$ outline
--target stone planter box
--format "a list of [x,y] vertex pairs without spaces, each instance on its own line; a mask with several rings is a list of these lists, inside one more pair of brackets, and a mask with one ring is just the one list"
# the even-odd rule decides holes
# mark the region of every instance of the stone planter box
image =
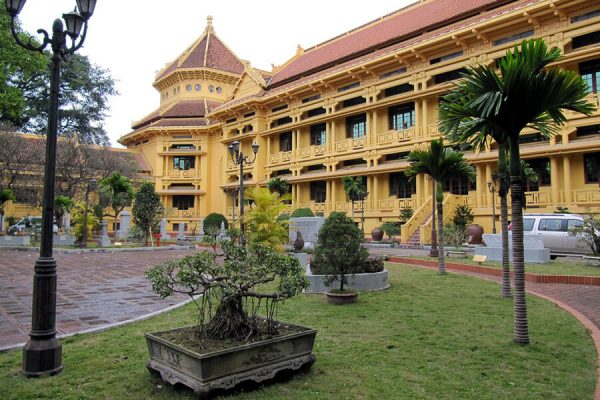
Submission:
[[467,252],[463,251],[455,251],[451,250],[453,251],[447,251],[446,254],[449,258],[467,258]]
[[65,234],[64,235],[58,234],[54,234],[53,239],[53,245],[64,246],[73,246],[75,242],[75,237],[71,235]]
[[583,258],[586,264],[590,266],[600,267],[600,256],[583,256]]
[[[383,271],[374,273],[363,273],[357,274],[348,277],[348,283],[344,286],[349,289],[370,291],[381,290],[389,288],[388,278],[389,274],[388,270],[384,269]],[[332,283],[331,287],[327,287],[324,282],[327,275],[315,275],[308,273],[307,275],[310,285],[305,291],[305,293],[323,293],[327,292],[332,288],[336,288],[338,284]]]
[[303,367],[310,367],[315,360],[312,351],[317,331],[313,329],[287,324],[301,329],[301,331],[262,341],[222,350],[201,354],[187,349],[165,340],[154,333],[149,333],[145,335],[150,357],[147,366],[150,372],[160,374],[161,378],[173,385],[179,383],[191,388],[197,396],[205,396],[214,389],[230,389],[243,382],[248,381],[260,382],[274,378],[277,373],[284,370],[295,371]]
[[0,246],[29,246],[30,244],[30,236],[18,236],[6,235],[4,236],[0,236]]

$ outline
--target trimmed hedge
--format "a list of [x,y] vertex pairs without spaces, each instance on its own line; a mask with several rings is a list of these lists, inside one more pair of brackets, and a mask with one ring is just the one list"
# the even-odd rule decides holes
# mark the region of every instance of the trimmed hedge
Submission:
[[203,228],[206,233],[211,229],[216,229],[220,230],[222,221],[224,223],[225,229],[228,229],[228,222],[225,216],[221,214],[217,213],[211,213],[204,219],[203,224]]
[[299,208],[295,210],[294,210],[292,214],[291,213],[290,218],[309,217],[314,217],[315,215],[311,209],[309,208]]

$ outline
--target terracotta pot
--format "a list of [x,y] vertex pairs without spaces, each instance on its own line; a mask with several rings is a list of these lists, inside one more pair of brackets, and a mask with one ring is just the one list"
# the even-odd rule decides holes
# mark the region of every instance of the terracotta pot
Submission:
[[473,244],[478,245],[482,244],[482,236],[484,232],[484,231],[483,227],[477,224],[472,224],[467,227],[466,231],[468,235],[469,239],[468,244]]
[[328,303],[341,305],[344,304],[355,303],[358,296],[358,292],[353,291],[349,291],[341,293],[337,293],[328,291],[326,294]]
[[371,233],[372,239],[373,241],[378,242],[382,241],[384,235],[384,231],[381,228],[377,227],[373,229],[372,229]]

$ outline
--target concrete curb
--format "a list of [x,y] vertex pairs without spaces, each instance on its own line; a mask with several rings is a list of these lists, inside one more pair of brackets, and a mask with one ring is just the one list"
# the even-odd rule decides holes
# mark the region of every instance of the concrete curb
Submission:
[[[597,353],[597,360],[596,371],[597,375],[595,392],[593,400],[600,400],[600,328],[598,327],[582,313],[559,300],[540,293],[534,290],[528,289],[526,287],[526,292],[535,296],[551,302],[574,316],[587,330],[590,334],[595,345]],[[478,277],[471,274],[469,272],[479,273],[475,271],[454,270],[453,272],[463,275],[470,276],[494,282],[499,284],[497,281],[486,277]],[[433,267],[429,265],[408,263],[391,260],[387,262],[414,266],[422,268],[432,269]]]
[[[56,335],[58,339],[68,338],[72,336],[93,333],[97,333],[132,323],[145,320],[181,307],[193,301],[192,299],[189,299],[160,310],[124,321],[103,325],[98,327],[60,335]],[[0,353],[21,349],[26,343],[20,343],[18,344],[0,347]],[[202,295],[197,295],[194,299],[198,298]]]

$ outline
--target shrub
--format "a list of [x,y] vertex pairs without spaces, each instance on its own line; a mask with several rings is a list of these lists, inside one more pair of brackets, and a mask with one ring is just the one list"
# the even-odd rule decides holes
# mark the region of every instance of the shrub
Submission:
[[400,222],[402,223],[406,223],[414,214],[414,212],[412,208],[410,207],[405,207],[400,210]]
[[336,279],[339,283],[339,290],[344,292],[344,284],[347,284],[347,275],[353,275],[368,257],[368,252],[362,245],[364,237],[360,229],[357,228],[352,220],[343,213],[339,212],[332,212],[319,231],[314,260],[324,275],[327,275],[325,282],[329,287]]
[[226,218],[222,214],[216,213],[211,213],[204,219],[203,226],[204,230],[207,234],[211,234],[214,232],[220,231],[222,222],[224,222],[225,229],[229,228],[228,227],[228,222]]
[[[384,270],[384,265],[382,257],[369,257],[361,263],[357,265],[354,273],[373,273],[380,272]],[[310,265],[311,272],[315,275],[324,275],[325,272],[321,265],[318,264],[316,260],[313,260]]]
[[249,200],[253,201],[251,208],[247,215],[247,230],[246,234],[251,241],[268,246],[279,251],[283,251],[283,244],[288,240],[288,230],[286,224],[277,220],[279,214],[288,206],[283,202],[291,196],[287,195],[281,197],[278,192],[272,192],[267,188],[256,187],[248,190],[247,195]]
[[452,246],[456,249],[460,248],[462,245],[468,241],[468,236],[464,228],[458,225],[454,224],[445,224],[443,231],[443,235],[444,243]]
[[290,216],[290,218],[309,217],[314,217],[315,215],[311,209],[309,208],[299,208],[295,210],[294,210]]
[[596,214],[592,214],[589,218],[585,218],[582,225],[574,227],[569,230],[569,235],[577,238],[579,243],[590,248],[595,256],[600,256],[600,219],[596,218]]
[[471,207],[467,205],[458,205],[455,210],[452,220],[453,224],[462,228],[463,231],[467,226],[473,222],[474,216]]
[[384,222],[381,227],[381,228],[388,237],[389,240],[392,240],[394,235],[395,236],[400,235],[401,231],[401,223],[397,222]]

